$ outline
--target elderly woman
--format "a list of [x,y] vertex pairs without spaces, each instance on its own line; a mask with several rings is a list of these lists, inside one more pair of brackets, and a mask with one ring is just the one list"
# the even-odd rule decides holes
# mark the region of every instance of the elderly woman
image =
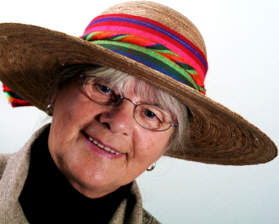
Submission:
[[13,155],[0,155],[0,223],[150,223],[158,223],[155,218],[143,209],[140,195],[135,179],[146,170],[152,170],[156,161],[163,155],[200,162],[228,165],[243,165],[263,163],[272,160],[277,154],[276,146],[264,133],[236,114],[205,96],[204,80],[207,69],[206,51],[202,37],[196,27],[184,16],[165,6],[150,2],[127,2],[112,7],[91,21],[80,39],[57,32],[29,25],[17,24],[0,24],[0,77],[13,105],[33,105],[52,116],[52,122],[36,132],[23,148]]

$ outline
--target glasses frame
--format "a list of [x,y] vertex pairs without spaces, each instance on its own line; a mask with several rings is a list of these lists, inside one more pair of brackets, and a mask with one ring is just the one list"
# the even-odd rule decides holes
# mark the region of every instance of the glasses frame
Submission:
[[127,100],[128,101],[134,105],[133,112],[133,117],[134,119],[137,123],[139,125],[145,129],[152,131],[159,132],[167,131],[168,129],[172,127],[177,128],[178,126],[178,124],[172,123],[167,127],[163,129],[158,130],[146,127],[139,123],[135,116],[137,107],[143,105],[151,105],[149,104],[138,104],[129,98],[125,97],[121,95],[115,95],[117,99],[118,100],[114,101],[112,100],[107,103],[104,103],[98,102],[93,99],[88,95],[85,87],[86,83],[86,80],[89,78],[97,78],[94,76],[87,76],[83,74],[80,75],[80,76],[82,83],[81,88],[82,86],[82,90],[81,90],[88,98],[90,100],[100,105],[117,107],[117,106],[121,104],[123,100]]

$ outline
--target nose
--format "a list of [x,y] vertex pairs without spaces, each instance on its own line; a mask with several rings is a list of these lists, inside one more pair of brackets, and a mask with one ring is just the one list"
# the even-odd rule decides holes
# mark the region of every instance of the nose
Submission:
[[120,133],[127,136],[131,134],[133,128],[136,124],[135,119],[134,121],[133,115],[134,105],[129,102],[130,101],[123,100],[121,104],[115,107],[110,107],[100,115],[100,122],[106,126],[111,132],[116,133]]

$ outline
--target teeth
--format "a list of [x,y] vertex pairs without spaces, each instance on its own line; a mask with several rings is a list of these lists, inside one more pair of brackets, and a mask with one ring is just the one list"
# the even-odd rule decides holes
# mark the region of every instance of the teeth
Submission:
[[103,149],[105,147],[103,145],[99,144],[96,145]]
[[88,138],[90,142],[95,144],[96,145],[100,148],[106,151],[116,155],[118,155],[121,153],[116,152],[108,147],[105,146],[101,144],[89,136]]
[[105,150],[111,152],[113,152],[110,148],[106,147],[104,147]]
[[88,138],[90,141],[91,142],[95,141],[89,136],[88,137]]

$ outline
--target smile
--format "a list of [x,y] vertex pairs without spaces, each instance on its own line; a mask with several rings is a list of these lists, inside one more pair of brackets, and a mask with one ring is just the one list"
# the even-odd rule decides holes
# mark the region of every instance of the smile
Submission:
[[87,139],[92,143],[102,150],[112,154],[115,155],[120,155],[121,153],[116,151],[109,147],[104,145],[95,139],[94,139],[86,134],[87,133],[84,133]]
[[109,152],[116,155],[119,155],[120,153],[115,151],[108,147],[103,145],[97,141],[90,137],[88,137],[89,141],[94,144],[97,145],[97,146],[105,151]]

